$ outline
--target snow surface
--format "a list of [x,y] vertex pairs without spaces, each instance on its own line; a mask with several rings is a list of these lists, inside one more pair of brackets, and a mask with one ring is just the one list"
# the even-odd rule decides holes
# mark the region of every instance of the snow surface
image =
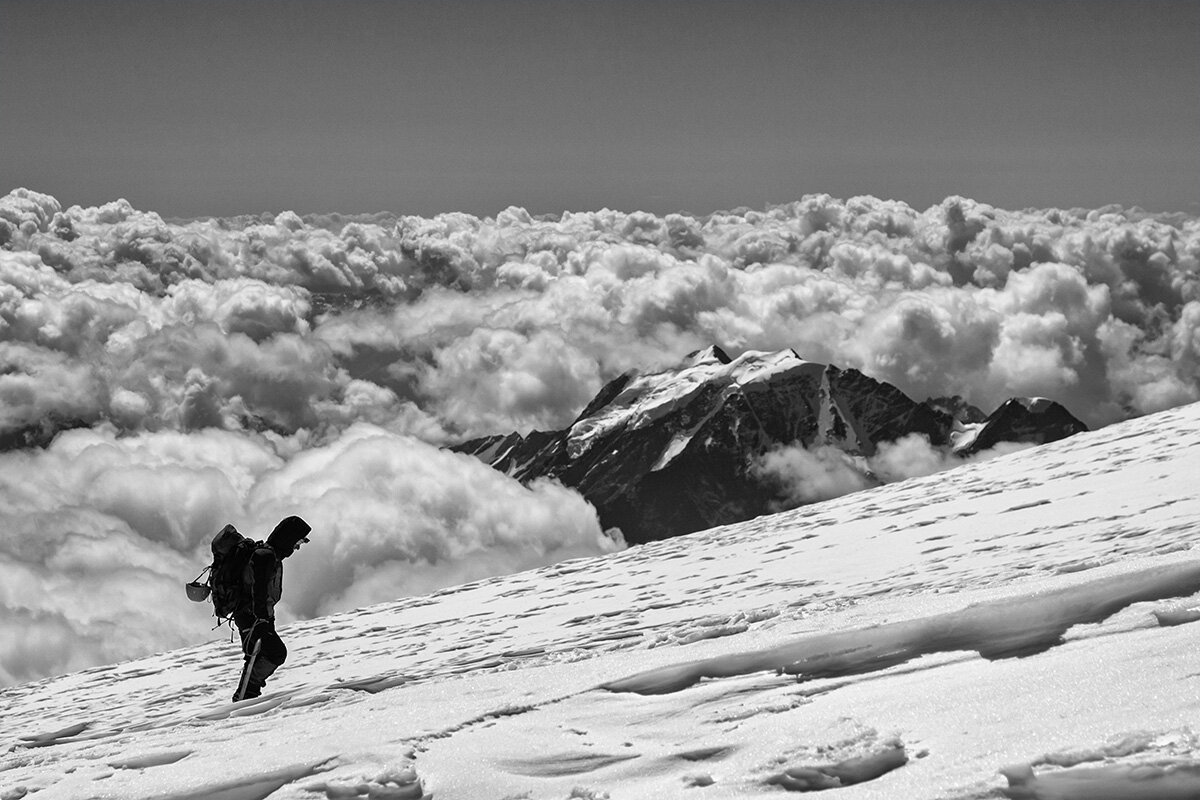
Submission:
[[894,799],[1158,800],[1200,796],[1200,627],[1200,555],[1191,548],[1200,524],[1200,405],[1191,405],[993,460],[710,531],[292,625],[281,631],[292,654],[261,698],[229,704],[239,664],[229,639],[0,691],[0,797],[257,800],[261,798],[745,798],[836,788],[840,800]]

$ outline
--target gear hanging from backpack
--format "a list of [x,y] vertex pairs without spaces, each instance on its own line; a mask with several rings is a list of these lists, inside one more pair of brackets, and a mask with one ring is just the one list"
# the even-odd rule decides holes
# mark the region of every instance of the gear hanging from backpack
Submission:
[[188,598],[196,602],[202,602],[211,596],[218,624],[231,623],[233,614],[251,602],[251,582],[248,576],[250,559],[256,549],[262,547],[263,543],[245,537],[231,524],[227,524],[216,535],[211,544],[213,561],[195,580],[186,586]]

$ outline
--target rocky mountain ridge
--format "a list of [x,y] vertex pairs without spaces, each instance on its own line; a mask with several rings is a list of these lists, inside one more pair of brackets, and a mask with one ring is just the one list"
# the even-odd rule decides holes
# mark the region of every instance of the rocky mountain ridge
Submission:
[[581,492],[598,510],[602,526],[620,528],[627,541],[635,544],[745,520],[778,508],[779,488],[754,467],[764,454],[781,447],[799,445],[807,449],[833,447],[852,457],[871,458],[882,445],[917,433],[948,454],[968,457],[1003,442],[1044,444],[1088,429],[1059,404],[1044,398],[1012,398],[989,416],[956,397],[916,402],[895,387],[854,370],[808,361],[791,349],[775,352],[748,351],[734,358],[715,346],[689,355],[677,368],[649,373],[626,372],[604,387],[566,430],[487,436],[451,448],[474,456],[524,482],[550,477]]

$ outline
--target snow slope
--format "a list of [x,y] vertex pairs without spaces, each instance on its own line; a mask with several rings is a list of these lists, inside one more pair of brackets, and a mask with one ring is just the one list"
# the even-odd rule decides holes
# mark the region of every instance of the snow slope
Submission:
[[997,459],[730,526],[290,626],[282,631],[292,656],[261,698],[229,705],[239,654],[228,640],[0,691],[0,797],[249,800],[253,798],[741,798],[839,786],[838,798],[1136,800],[1200,796],[1200,627],[1184,624],[1200,617],[1200,556],[1190,548],[1200,525],[1200,405],[1191,405]]

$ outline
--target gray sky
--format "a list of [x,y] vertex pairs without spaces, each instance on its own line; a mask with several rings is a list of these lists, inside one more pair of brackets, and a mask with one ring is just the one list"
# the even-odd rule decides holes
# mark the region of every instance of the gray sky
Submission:
[[20,185],[53,194],[65,204],[96,204],[120,197],[169,217],[284,210],[430,214],[455,210],[491,215],[511,204],[539,213],[606,207],[662,213],[763,205],[817,192],[901,199],[922,208],[957,193],[1003,207],[1141,205],[1152,210],[1200,210],[1200,2],[986,2],[982,0],[862,2],[489,0],[426,2],[147,2],[84,0],[0,1],[0,193]]

